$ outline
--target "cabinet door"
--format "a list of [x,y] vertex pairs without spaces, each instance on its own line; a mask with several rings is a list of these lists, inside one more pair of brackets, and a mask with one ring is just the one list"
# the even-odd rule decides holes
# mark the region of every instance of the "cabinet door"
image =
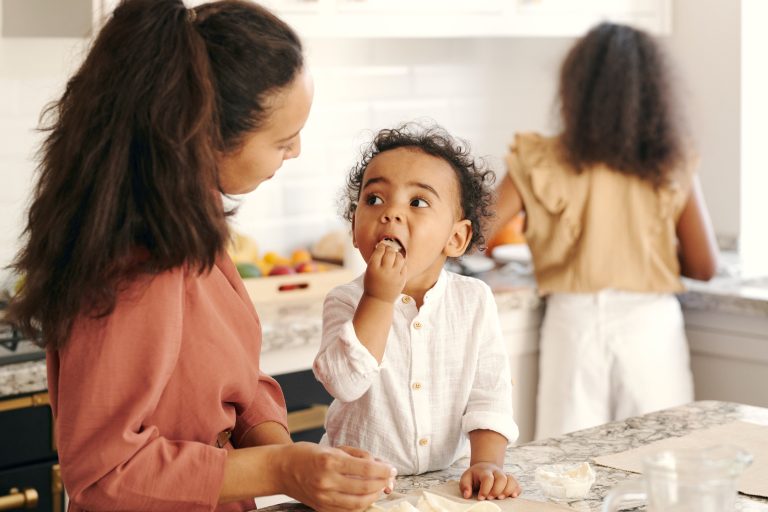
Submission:
[[48,460],[56,458],[53,430],[52,414],[49,406],[47,392],[33,395],[20,396],[0,401],[0,469],[12,467],[27,463]]
[[318,442],[324,433],[324,425],[325,415],[328,405],[334,400],[315,378],[311,370],[303,371],[273,376],[282,387],[288,411],[288,421],[292,439],[296,441],[307,441]]
[[21,466],[16,468],[0,471],[0,504],[4,500],[12,501],[18,495],[16,491],[26,491],[27,496],[32,497],[27,503],[24,510],[33,510],[49,512],[61,512],[64,508],[64,494],[61,482],[58,465],[55,460]]

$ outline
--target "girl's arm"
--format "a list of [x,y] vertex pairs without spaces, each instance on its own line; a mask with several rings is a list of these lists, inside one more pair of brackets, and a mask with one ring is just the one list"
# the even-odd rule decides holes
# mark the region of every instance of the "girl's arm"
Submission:
[[714,233],[701,189],[700,183],[697,176],[694,176],[689,197],[678,220],[676,228],[678,243],[678,257],[682,275],[691,278],[706,281],[713,277],[717,268],[718,249]]
[[498,230],[508,223],[513,217],[523,209],[523,204],[521,196],[510,175],[507,172],[496,190],[495,205],[495,215],[491,220],[488,226],[486,240],[492,240]]

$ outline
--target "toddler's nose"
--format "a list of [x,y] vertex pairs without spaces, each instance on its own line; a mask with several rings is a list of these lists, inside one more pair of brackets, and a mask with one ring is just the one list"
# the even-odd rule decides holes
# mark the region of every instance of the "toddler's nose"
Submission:
[[402,222],[403,218],[401,214],[397,211],[393,210],[386,210],[383,214],[381,219],[383,223],[396,222]]

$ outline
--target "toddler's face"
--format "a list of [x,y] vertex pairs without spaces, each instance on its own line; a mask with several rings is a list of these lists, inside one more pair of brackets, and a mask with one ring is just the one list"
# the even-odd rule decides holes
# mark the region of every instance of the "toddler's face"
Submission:
[[427,154],[416,148],[403,147],[383,152],[372,159],[365,172],[353,223],[353,238],[363,257],[367,262],[380,240],[389,239],[397,241],[406,260],[408,279],[428,271],[439,272],[447,256],[459,256],[450,252],[455,241],[454,233],[460,223],[460,194],[458,180],[450,164],[440,158]]

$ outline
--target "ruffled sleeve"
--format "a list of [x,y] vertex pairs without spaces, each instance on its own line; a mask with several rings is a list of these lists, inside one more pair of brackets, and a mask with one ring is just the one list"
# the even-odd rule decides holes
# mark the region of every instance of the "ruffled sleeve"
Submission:
[[527,219],[525,233],[526,240],[530,247],[537,271],[545,271],[548,267],[565,263],[582,233],[584,210],[588,194],[588,177],[578,175],[562,163],[558,156],[556,139],[547,138],[535,133],[517,134],[506,160],[508,171],[522,198]]

